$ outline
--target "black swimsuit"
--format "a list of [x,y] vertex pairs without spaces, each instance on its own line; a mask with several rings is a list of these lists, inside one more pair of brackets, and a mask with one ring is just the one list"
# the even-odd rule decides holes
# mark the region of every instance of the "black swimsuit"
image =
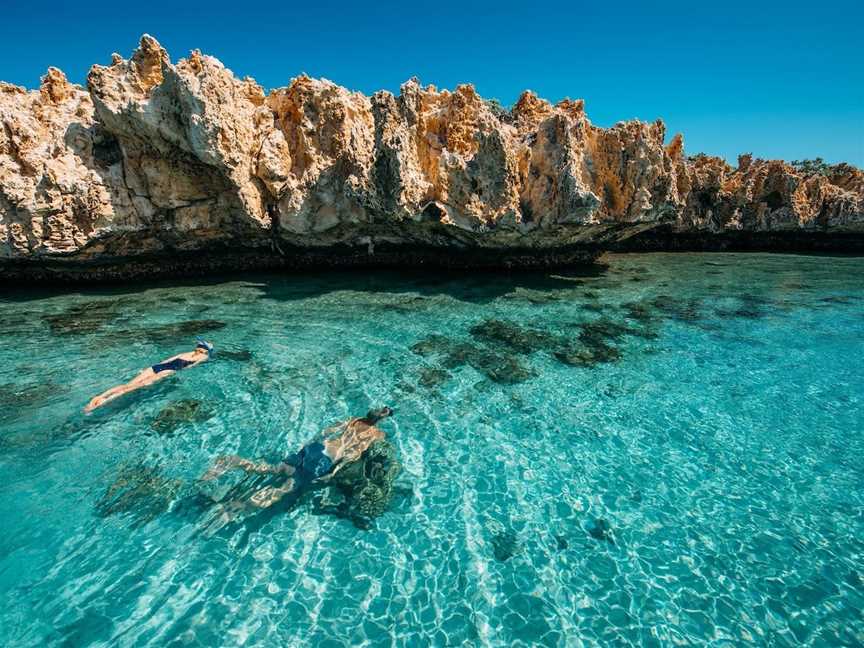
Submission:
[[196,363],[193,361],[185,360],[181,358],[176,358],[176,359],[169,361],[156,364],[151,366],[154,373],[157,373],[168,370],[174,371],[178,371]]

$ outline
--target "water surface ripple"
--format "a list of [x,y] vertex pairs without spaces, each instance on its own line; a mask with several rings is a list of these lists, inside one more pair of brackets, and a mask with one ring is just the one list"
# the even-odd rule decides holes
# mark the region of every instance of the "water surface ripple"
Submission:
[[[416,277],[402,274],[253,275],[221,281],[97,289],[72,294],[12,293],[0,301],[0,645],[189,646],[202,645],[371,646],[862,645],[864,634],[864,259],[774,255],[614,255],[602,273]],[[208,488],[195,480],[217,455],[229,453],[278,460],[327,425],[383,403],[395,407],[396,416],[384,424],[404,464],[392,508],[365,529],[322,511],[311,497],[293,509],[205,534]],[[198,334],[217,344],[215,360],[87,416],[80,411],[90,397],[193,343]]]

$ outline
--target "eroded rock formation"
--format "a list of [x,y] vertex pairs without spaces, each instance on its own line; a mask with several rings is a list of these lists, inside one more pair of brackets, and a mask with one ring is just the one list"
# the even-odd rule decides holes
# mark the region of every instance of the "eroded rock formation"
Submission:
[[582,100],[551,104],[526,91],[509,112],[481,98],[469,84],[442,91],[410,79],[396,96],[383,90],[367,98],[327,81],[301,76],[267,94],[253,79],[238,79],[217,60],[196,51],[174,65],[155,39],[145,35],[129,61],[115,54],[110,65],[91,68],[86,89],[69,83],[61,71],[51,67],[36,92],[0,82],[0,265],[5,273],[50,269],[137,268],[144,273],[209,263],[292,264],[315,262],[367,262],[420,259],[434,262],[526,264],[589,259],[607,247],[664,247],[663,237],[697,247],[736,241],[777,241],[787,234],[799,243],[826,241],[859,247],[864,231],[864,173],[848,165],[803,171],[783,162],[741,157],[735,169],[718,157],[686,157],[680,134],[666,144],[665,124],[630,121],[605,129],[590,124]]

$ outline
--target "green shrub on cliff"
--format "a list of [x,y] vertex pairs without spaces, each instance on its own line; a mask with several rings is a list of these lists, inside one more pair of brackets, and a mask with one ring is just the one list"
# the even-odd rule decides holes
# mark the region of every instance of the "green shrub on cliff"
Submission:
[[796,160],[791,161],[789,164],[798,171],[806,175],[814,175],[829,176],[832,167],[820,157],[814,159]]
[[487,107],[499,121],[508,122],[511,118],[511,114],[510,110],[503,106],[499,100],[495,98],[483,100]]

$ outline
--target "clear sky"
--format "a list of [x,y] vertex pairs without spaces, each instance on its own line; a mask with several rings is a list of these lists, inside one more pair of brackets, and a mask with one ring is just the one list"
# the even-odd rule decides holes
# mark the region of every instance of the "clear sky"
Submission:
[[368,93],[384,88],[394,91],[411,75],[444,88],[471,81],[482,95],[510,105],[528,87],[547,99],[584,98],[590,120],[604,127],[622,119],[665,120],[670,134],[684,132],[686,151],[722,155],[734,163],[739,152],[751,151],[758,157],[794,159],[820,157],[832,162],[847,161],[864,168],[864,1],[807,2],[766,0],[706,2],[533,2],[414,1],[341,4],[327,0],[297,3],[182,1],[63,3],[5,0],[0,8],[0,79],[33,88],[49,64],[62,68],[73,81],[83,83],[91,63],[108,63],[114,50],[128,57],[143,32],[153,34],[176,60],[195,48],[216,56],[239,76],[251,75],[267,88],[283,86],[301,71]]

